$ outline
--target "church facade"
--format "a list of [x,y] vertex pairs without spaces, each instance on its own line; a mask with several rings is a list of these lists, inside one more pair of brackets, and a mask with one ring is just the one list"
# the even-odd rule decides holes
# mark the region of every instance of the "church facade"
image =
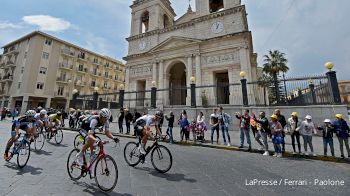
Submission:
[[[149,91],[154,85],[160,90],[157,94],[157,107],[178,106],[190,106],[190,83],[195,81],[196,87],[227,84],[229,93],[225,93],[221,88],[213,88],[204,90],[200,88],[196,89],[196,100],[198,107],[203,104],[203,96],[206,96],[208,101],[218,104],[241,105],[242,101],[240,94],[241,89],[228,84],[240,83],[240,72],[245,70],[247,82],[257,80],[257,70],[256,55],[253,50],[252,37],[248,27],[246,10],[239,0],[196,0],[196,12],[189,6],[187,13],[175,20],[176,15],[169,0],[135,0],[131,6],[132,13],[131,34],[127,39],[129,43],[128,54],[124,59],[126,62],[125,91],[138,93],[125,93],[125,99],[130,101],[126,103],[128,108],[146,107],[150,104],[139,99],[147,100],[151,97]],[[254,93],[249,90],[248,94],[249,100],[254,100]]]

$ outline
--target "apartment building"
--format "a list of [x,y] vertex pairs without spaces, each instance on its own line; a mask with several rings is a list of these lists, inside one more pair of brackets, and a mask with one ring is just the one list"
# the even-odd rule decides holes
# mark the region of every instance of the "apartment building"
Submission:
[[[3,46],[3,53],[0,57],[0,106],[11,108],[17,107],[22,112],[30,108],[35,108],[39,106],[50,108],[68,108],[75,89],[81,94],[91,94],[97,90],[100,93],[111,93],[119,90],[119,86],[124,83],[125,71],[125,67],[123,63],[107,56],[101,55],[55,37],[39,31],[35,31]],[[114,100],[103,100],[106,101],[116,101]]]

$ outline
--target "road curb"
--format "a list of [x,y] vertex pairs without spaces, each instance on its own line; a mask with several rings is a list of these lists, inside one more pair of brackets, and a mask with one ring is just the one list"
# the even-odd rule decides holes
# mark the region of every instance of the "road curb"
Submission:
[[[191,142],[185,142],[177,141],[172,144],[174,144],[184,146],[192,146],[209,148],[225,150],[232,151],[239,151],[243,152],[261,154],[262,157],[262,151],[256,149],[252,149],[250,152],[249,150],[244,148],[242,149],[236,146],[229,146],[217,145],[201,143]],[[287,152],[283,153],[283,158],[292,158],[299,159],[314,160],[330,162],[339,163],[345,163],[350,164],[350,160],[348,159],[343,159],[336,157],[325,156],[319,155],[315,156],[299,155],[295,155],[290,152]],[[126,138],[136,139],[136,136],[130,135],[121,134],[117,133],[113,133],[114,137],[115,136]],[[64,130],[78,131],[76,130],[78,129],[72,129],[64,128]],[[269,151],[270,155],[274,153],[274,151]],[[169,142],[162,141],[160,142],[167,143]]]

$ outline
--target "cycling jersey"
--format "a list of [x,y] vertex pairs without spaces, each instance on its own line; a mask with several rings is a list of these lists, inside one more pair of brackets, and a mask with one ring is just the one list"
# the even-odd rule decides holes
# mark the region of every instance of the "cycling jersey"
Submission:
[[25,116],[23,117],[21,117],[14,121],[13,122],[11,132],[11,136],[14,137],[16,133],[15,129],[18,128],[24,131],[25,131],[29,128],[31,128],[35,126],[36,126],[36,121],[35,119],[31,120],[30,120]]
[[52,114],[48,116],[48,117],[50,121],[50,122],[57,121],[55,122],[59,121],[62,121],[62,114],[60,117],[56,114]]
[[103,125],[100,121],[100,116],[98,115],[93,115],[84,120],[83,124],[81,125],[82,129],[83,129],[89,132],[90,133],[95,134],[95,129],[99,127],[101,127],[106,131],[104,132],[109,132],[109,122],[108,118],[107,120]]
[[45,114],[43,118],[40,114],[41,113],[38,113],[34,116],[35,120],[39,121],[37,120],[39,120],[43,122],[49,121],[48,120],[48,116],[46,115]]
[[150,128],[148,127],[159,125],[159,121],[157,121],[154,115],[145,115],[141,117],[136,120],[136,124],[143,127],[147,127]]

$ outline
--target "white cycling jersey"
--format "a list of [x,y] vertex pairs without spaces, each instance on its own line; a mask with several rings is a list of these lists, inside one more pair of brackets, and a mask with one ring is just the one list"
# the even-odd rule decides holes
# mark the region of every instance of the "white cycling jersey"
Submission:
[[44,122],[48,121],[48,117],[46,114],[43,118],[40,114],[41,113],[38,113],[34,116],[35,120],[39,120],[43,122]]
[[138,124],[144,127],[149,127],[159,125],[159,121],[157,121],[155,116],[153,115],[145,115],[141,117],[136,120],[136,124],[140,123],[141,121],[142,123],[143,124]]

